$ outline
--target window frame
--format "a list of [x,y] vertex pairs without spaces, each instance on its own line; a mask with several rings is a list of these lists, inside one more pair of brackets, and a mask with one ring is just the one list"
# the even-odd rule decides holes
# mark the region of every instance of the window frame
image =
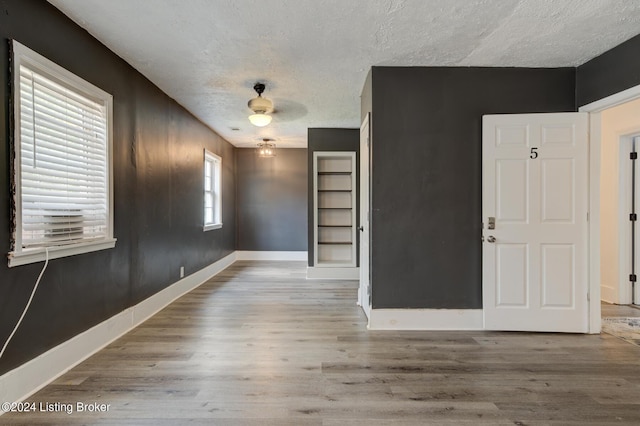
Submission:
[[[11,250],[8,254],[8,266],[12,267],[42,261],[46,258],[53,259],[102,250],[115,247],[113,219],[114,214],[113,187],[113,96],[18,42],[12,39],[11,48],[12,65],[10,69],[12,85],[11,93],[13,106],[10,112],[13,116],[9,123],[12,127],[10,134],[12,138],[10,148],[12,169],[10,173],[12,188],[15,192],[12,202],[12,221]],[[20,68],[23,65],[36,73],[90,99],[103,103],[105,109],[106,133],[105,161],[108,176],[105,180],[108,211],[105,222],[105,237],[100,239],[56,246],[27,248],[22,247],[22,210],[21,129]]]
[[[222,228],[223,223],[222,218],[222,158],[216,154],[204,148],[203,175],[203,231],[207,231]],[[207,223],[206,201],[207,193],[209,192],[213,193],[214,199],[213,222]],[[211,163],[212,167],[212,173],[210,177],[212,191],[208,191],[207,190],[206,179],[207,163]]]

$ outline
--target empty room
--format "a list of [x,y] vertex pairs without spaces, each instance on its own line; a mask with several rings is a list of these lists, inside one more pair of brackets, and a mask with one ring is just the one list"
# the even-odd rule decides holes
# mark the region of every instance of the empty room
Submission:
[[0,0],[0,246],[5,257],[0,267],[0,425],[293,425],[297,426],[418,425],[640,425],[640,257],[638,215],[640,192],[640,3],[634,0],[351,0]]

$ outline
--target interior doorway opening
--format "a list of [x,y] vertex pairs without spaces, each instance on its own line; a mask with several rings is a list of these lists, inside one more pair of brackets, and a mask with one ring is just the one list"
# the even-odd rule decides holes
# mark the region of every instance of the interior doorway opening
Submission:
[[369,152],[370,144],[370,119],[368,113],[362,123],[360,130],[360,199],[359,256],[359,268],[360,278],[358,294],[358,305],[361,306],[369,320],[371,314],[372,298],[370,274],[370,176],[369,168],[370,164],[370,156]]
[[[614,147],[620,147],[619,139],[621,135],[630,135],[640,132],[640,84],[625,90],[587,104],[580,107],[578,111],[589,113],[590,123],[589,176],[589,313],[589,333],[599,333],[602,329],[602,320],[603,302],[608,296],[604,294],[606,284],[613,288],[618,288],[610,280],[607,284],[607,268],[613,266],[619,276],[619,269],[611,259],[619,259],[619,244],[612,245],[610,240],[603,240],[602,236],[611,235],[611,230],[607,233],[606,226],[616,221],[607,220],[606,201],[611,195],[615,194],[614,205],[619,206],[618,192],[607,191],[606,186],[602,183],[606,175],[603,171],[607,166],[607,161],[611,161],[611,153],[605,149],[612,146],[611,142],[607,143],[603,134],[603,116],[614,112],[616,107],[633,106],[639,109],[632,113],[626,130],[614,132]],[[617,229],[613,235],[618,235]],[[609,159],[605,158],[609,153]]]
[[600,111],[600,154],[601,158],[600,189],[600,224],[601,272],[600,277],[601,301],[616,305],[630,305],[639,300],[635,283],[638,272],[638,248],[640,226],[637,222],[638,212],[638,189],[640,185],[640,175],[637,161],[638,142],[640,134],[640,98]]

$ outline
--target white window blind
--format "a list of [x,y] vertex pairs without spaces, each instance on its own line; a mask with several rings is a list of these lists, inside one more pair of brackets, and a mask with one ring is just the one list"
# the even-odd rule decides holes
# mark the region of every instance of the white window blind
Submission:
[[20,66],[21,177],[22,215],[22,248],[53,246],[105,238],[107,229],[107,213],[106,114],[103,106],[72,91],[40,75],[26,67]]
[[113,241],[110,182],[110,138],[111,96],[14,41],[14,96],[16,100],[15,121],[15,149],[14,180],[16,184],[15,203],[15,231],[11,258],[46,248],[83,247],[67,254],[75,254],[109,247],[89,248],[93,242]]

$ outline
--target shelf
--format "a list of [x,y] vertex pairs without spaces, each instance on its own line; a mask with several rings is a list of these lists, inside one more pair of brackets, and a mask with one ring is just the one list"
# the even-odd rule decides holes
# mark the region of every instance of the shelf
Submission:
[[318,267],[354,267],[353,262],[350,260],[331,260],[325,259],[321,260],[319,259]]
[[313,178],[314,200],[314,220],[315,224],[314,237],[315,253],[314,266],[356,267],[356,240],[355,223],[357,222],[356,211],[356,154],[352,152],[314,152]]

